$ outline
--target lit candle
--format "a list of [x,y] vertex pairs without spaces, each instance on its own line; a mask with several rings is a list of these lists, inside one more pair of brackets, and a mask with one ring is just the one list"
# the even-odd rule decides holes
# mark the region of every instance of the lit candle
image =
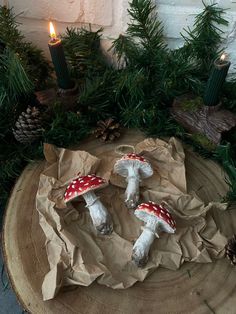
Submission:
[[74,83],[70,78],[66,62],[63,48],[61,40],[57,38],[55,30],[53,25],[51,21],[49,24],[50,30],[50,40],[48,44],[52,60],[56,74],[59,88],[64,89],[69,89],[73,88],[74,84]]
[[216,106],[218,103],[219,105],[221,90],[228,72],[230,66],[230,62],[226,59],[226,55],[224,52],[221,57],[215,60],[213,69],[209,78],[207,84],[203,100],[205,105],[208,106]]

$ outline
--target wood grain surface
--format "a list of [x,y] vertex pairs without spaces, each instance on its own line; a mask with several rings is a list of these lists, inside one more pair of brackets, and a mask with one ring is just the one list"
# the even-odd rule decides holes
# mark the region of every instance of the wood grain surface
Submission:
[[[26,167],[16,184],[10,198],[6,212],[3,236],[3,241],[5,260],[13,287],[21,303],[26,310],[34,314],[135,314],[139,313],[178,314],[206,314],[210,313],[225,314],[236,314],[236,269],[225,259],[209,264],[186,263],[177,271],[172,271],[160,268],[156,271],[143,282],[125,290],[114,290],[95,283],[88,287],[78,287],[62,292],[53,300],[42,302],[41,286],[44,276],[49,269],[45,248],[45,237],[39,225],[37,212],[35,208],[35,200],[40,174],[44,166],[44,162],[30,164]],[[193,190],[206,202],[220,199],[227,191],[227,186],[224,179],[224,174],[219,166],[213,162],[204,160],[191,152],[186,152],[186,165],[188,189]],[[105,145],[96,140],[87,140],[78,147],[98,156],[106,151],[114,150],[118,144],[135,144],[144,138],[142,133],[130,130],[117,142]],[[224,232],[230,237],[236,230],[236,210],[232,208],[226,212],[215,212],[214,217]]]

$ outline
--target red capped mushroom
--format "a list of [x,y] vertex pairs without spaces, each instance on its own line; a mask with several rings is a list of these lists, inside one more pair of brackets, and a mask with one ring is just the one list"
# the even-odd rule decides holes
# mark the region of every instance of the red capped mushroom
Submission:
[[128,183],[125,193],[125,203],[128,208],[135,208],[139,200],[139,184],[142,178],[146,178],[152,176],[153,170],[150,164],[146,159],[139,155],[134,153],[130,153],[125,155],[119,160],[115,163],[114,167],[114,171],[120,175],[126,177],[126,180]]
[[110,234],[113,229],[112,225],[111,218],[107,210],[96,195],[95,196],[94,190],[100,189],[108,185],[105,179],[102,178],[95,175],[87,175],[85,176],[81,176],[73,180],[68,186],[64,195],[64,199],[65,203],[72,201],[76,199],[80,196],[84,196],[83,197],[89,210],[91,218],[96,229],[102,234]]
[[144,266],[148,260],[148,256],[151,245],[156,237],[159,237],[159,233],[162,231],[169,233],[174,233],[176,229],[176,225],[174,220],[168,210],[164,202],[163,201],[160,205],[153,202],[149,202],[147,203],[143,203],[138,206],[134,213],[136,217],[145,222],[145,225],[142,233],[133,246],[132,259],[138,266]]

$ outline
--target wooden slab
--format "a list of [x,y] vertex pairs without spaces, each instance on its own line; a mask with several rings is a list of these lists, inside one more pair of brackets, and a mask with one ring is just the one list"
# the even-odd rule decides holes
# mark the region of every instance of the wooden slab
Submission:
[[[180,270],[174,271],[159,269],[143,282],[125,290],[113,290],[95,283],[89,287],[79,287],[66,292],[62,292],[52,301],[42,302],[41,287],[44,275],[48,272],[49,268],[44,245],[45,237],[39,225],[37,213],[35,207],[35,198],[40,174],[44,166],[43,162],[28,165],[17,182],[10,198],[5,217],[4,230],[4,250],[5,260],[13,287],[24,308],[31,313],[36,314],[119,314],[157,313],[162,314],[207,314],[211,313],[224,314],[236,314],[236,268],[232,267],[228,261],[224,259],[210,264],[203,264],[189,263],[182,266]],[[227,191],[227,186],[224,180],[224,175],[220,167],[211,161],[204,160],[189,151],[186,155],[186,164],[188,184],[188,188],[195,190],[200,197],[207,202],[220,199]],[[118,142],[105,145],[96,140],[88,140],[80,145],[79,149],[84,149],[98,156],[102,152],[112,150],[119,144],[134,144],[143,139],[143,134],[133,131],[128,132]],[[236,231],[236,211],[232,209],[226,212],[215,212],[214,216],[220,223],[221,228],[230,236]]]

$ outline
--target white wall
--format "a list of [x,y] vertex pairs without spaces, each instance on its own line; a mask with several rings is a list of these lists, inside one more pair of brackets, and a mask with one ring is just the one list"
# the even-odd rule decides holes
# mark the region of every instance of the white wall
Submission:
[[[104,27],[104,39],[103,43],[105,47],[109,46],[111,40],[115,38],[126,29],[128,20],[127,15],[128,0],[0,0],[0,4],[7,4],[11,7],[13,6],[16,14],[20,14],[18,20],[21,24],[21,28],[25,36],[48,54],[47,42],[48,40],[48,20],[55,20],[56,28],[59,33],[64,31],[67,26],[78,26],[91,24],[94,29]],[[199,13],[203,7],[201,0],[156,0],[160,18],[163,22],[166,36],[170,47],[173,48],[180,46],[182,42],[180,34],[187,26],[192,26],[195,15]],[[228,46],[226,50],[230,55],[231,62],[236,66],[236,0],[221,0],[217,1],[211,0],[204,0],[209,3],[218,3],[218,6],[228,9],[225,15],[229,22],[229,26],[226,30],[224,46]]]

